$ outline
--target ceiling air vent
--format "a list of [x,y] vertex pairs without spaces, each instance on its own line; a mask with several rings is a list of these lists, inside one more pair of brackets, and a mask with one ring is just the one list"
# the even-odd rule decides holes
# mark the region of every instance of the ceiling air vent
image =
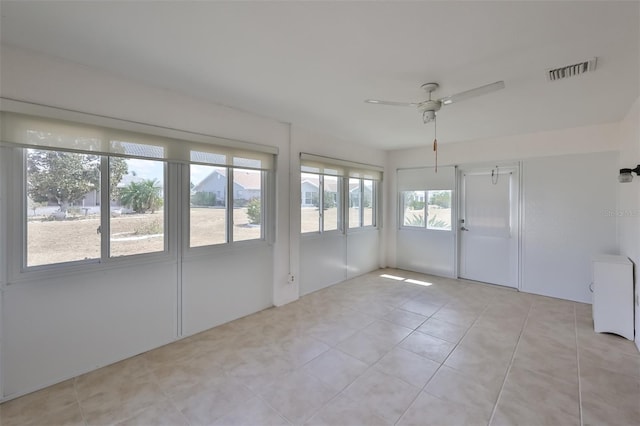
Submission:
[[596,69],[597,59],[596,57],[592,58],[592,59],[574,64],[552,69],[547,70],[546,74],[547,80],[552,81],[560,80],[572,77],[577,76],[584,73],[593,71]]

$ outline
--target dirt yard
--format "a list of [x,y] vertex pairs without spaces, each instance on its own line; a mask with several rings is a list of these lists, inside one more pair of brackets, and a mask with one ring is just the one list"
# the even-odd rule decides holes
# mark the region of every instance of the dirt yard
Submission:
[[[315,207],[303,207],[301,210],[301,232],[319,232],[319,210]],[[338,224],[337,219],[338,214],[337,207],[324,210],[324,217],[325,231],[333,230],[337,229]],[[364,223],[367,225],[372,223],[373,211],[371,208],[364,208]],[[358,217],[358,209],[351,208],[349,211],[350,222],[351,226],[357,224],[359,220],[354,218]]]
[[[100,258],[100,234],[98,230],[100,223],[99,215],[90,215],[64,220],[45,220],[41,218],[30,219],[27,228],[28,247],[27,266],[33,266],[89,259]],[[164,249],[164,222],[162,213],[157,212],[153,214],[136,215],[124,215],[111,218],[111,256],[121,256],[161,251]],[[191,246],[194,247],[225,242],[225,209],[191,208]],[[246,208],[234,209],[234,241],[260,238],[260,226],[250,225],[246,212]]]

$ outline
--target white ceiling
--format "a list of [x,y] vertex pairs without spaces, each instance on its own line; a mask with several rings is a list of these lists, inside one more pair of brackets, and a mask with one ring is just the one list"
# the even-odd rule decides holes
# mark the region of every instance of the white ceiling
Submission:
[[[440,84],[437,98],[503,79],[506,89],[445,107],[438,114],[438,141],[443,143],[618,121],[639,95],[640,3],[636,2],[261,2],[94,2],[16,2],[1,0],[1,42],[52,55],[129,78],[295,124],[379,148],[396,149],[423,145],[433,137],[433,124],[423,125],[420,114],[415,109],[365,104],[363,99],[372,98],[411,102],[425,99],[419,85],[432,80]],[[564,81],[546,82],[544,70],[595,57],[599,58],[596,72]]]

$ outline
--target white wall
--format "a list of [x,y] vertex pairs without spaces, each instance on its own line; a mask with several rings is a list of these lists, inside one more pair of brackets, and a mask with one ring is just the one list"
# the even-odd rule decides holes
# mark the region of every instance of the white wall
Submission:
[[[299,237],[300,223],[300,191],[291,192],[291,234],[292,264],[299,264],[300,268],[294,273],[301,278],[294,285],[299,287],[300,294],[304,295],[336,283],[348,278],[362,274],[378,268],[384,252],[382,229],[386,226],[384,215],[378,218],[379,229],[360,229],[343,234],[331,232],[323,235]],[[301,179],[299,156],[301,152],[354,162],[384,167],[386,160],[386,152],[365,147],[328,135],[313,131],[297,126],[292,126],[291,171],[291,188],[299,188]],[[384,173],[381,193],[383,194],[388,173]],[[381,195],[379,205],[384,205],[385,196]]]
[[[618,185],[618,204],[616,214],[618,221],[618,237],[620,248],[620,254],[628,257],[635,263],[635,278],[636,292],[635,315],[636,344],[640,350],[640,311],[638,271],[640,267],[640,177],[634,175],[634,180],[630,183]],[[619,168],[635,168],[640,162],[640,97],[630,109],[620,127],[620,143]]]
[[592,280],[591,258],[596,254],[617,254],[616,229],[616,218],[608,213],[616,207],[617,168],[618,152],[608,152],[547,157],[526,160],[523,165],[523,191],[522,264],[522,291],[588,303],[593,301],[588,287]]
[[[398,268],[424,273],[450,277],[455,277],[455,261],[456,239],[455,228],[451,231],[444,231],[421,229],[400,228],[399,224],[396,224],[396,231],[397,247],[395,261]],[[390,203],[395,209],[400,206],[399,193],[404,190],[435,190],[439,189],[452,190],[452,200],[456,200],[456,167],[448,167],[440,167],[436,173],[434,167],[427,167],[403,169],[393,173],[396,183],[392,191],[396,194],[394,198],[389,197]],[[452,216],[452,222],[456,219]]]
[[[444,165],[468,165],[491,162],[520,161],[523,167],[522,190],[523,228],[521,290],[557,297],[582,301],[591,301],[587,288],[590,278],[590,256],[598,252],[611,252],[616,250],[615,231],[615,220],[605,216],[605,209],[615,205],[617,166],[615,158],[619,143],[619,123],[613,123],[500,138],[439,145],[439,164]],[[395,205],[387,205],[387,215],[390,219],[386,230],[387,244],[387,264],[409,268],[400,258],[420,244],[418,235],[405,235],[413,231],[398,230]],[[401,168],[433,166],[434,156],[430,145],[423,148],[390,152],[388,169],[392,171]],[[455,268],[455,260],[440,256],[439,263],[444,275]],[[390,172],[390,198],[397,197],[394,172]],[[561,232],[567,241],[560,246],[556,235],[550,229]],[[452,263],[446,268],[441,267],[448,259]],[[594,198],[599,193],[600,207]],[[417,264],[416,271],[426,271]],[[555,272],[560,279],[552,278]],[[564,263],[557,261],[559,255]],[[553,265],[552,269],[542,265]]]
[[[235,252],[226,258],[216,256],[190,259],[183,266],[182,288],[179,284],[177,258],[165,264],[139,264],[103,269],[94,274],[68,274],[65,278],[2,283],[2,352],[3,397],[11,397],[39,388],[167,343],[180,337],[178,311],[182,312],[184,336],[275,304],[283,304],[298,297],[297,292],[288,291],[287,277],[289,270],[289,125],[127,80],[78,65],[9,47],[1,46],[0,94],[5,97],[150,124],[273,146],[280,150],[278,167],[275,176],[277,195],[273,244]],[[181,287],[183,305],[179,306]]]
[[[299,298],[300,259],[300,174],[299,153],[303,151],[352,161],[384,166],[386,152],[369,149],[263,117],[210,103],[46,56],[2,45],[0,49],[0,93],[2,97],[127,120],[277,147],[279,151],[275,175],[271,183],[276,192],[275,202],[266,207],[276,221],[267,231],[270,236],[268,244],[238,245],[237,250],[216,252],[203,256],[187,255],[182,264],[175,257],[162,265],[130,263],[126,266],[99,269],[98,278],[91,280],[84,274],[69,274],[63,279],[42,278],[16,283],[1,281],[3,311],[0,317],[0,377],[4,375],[0,399],[13,397],[122,359],[272,305],[281,305]],[[383,242],[379,230],[367,230],[342,239],[337,259],[328,258],[322,245],[315,247],[317,255],[331,266],[318,273],[318,262],[313,262],[313,246],[307,246],[304,251],[310,256],[302,259],[304,274],[319,277],[311,286],[316,289],[377,268],[380,262]],[[295,278],[293,284],[287,281],[290,272]],[[0,196],[0,208],[7,206]]]

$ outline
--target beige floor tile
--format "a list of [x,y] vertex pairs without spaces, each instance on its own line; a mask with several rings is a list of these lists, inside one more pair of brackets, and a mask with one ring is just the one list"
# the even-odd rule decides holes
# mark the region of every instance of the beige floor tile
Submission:
[[248,388],[244,386],[240,380],[227,376],[217,378],[216,382],[211,382],[206,385],[197,384],[190,388],[172,395],[171,399],[175,405],[187,419],[191,425],[199,425],[210,424],[245,403],[254,396]]
[[583,390],[582,395],[582,418],[584,426],[598,426],[602,425],[623,426],[637,425],[640,418],[640,397],[636,392],[635,396],[624,395],[621,400],[616,400],[611,403],[611,398],[607,397],[603,398],[602,393],[607,393],[616,394],[619,392],[611,392],[610,388],[606,388],[599,391],[593,391],[589,389]]
[[195,348],[202,344],[203,346],[205,340],[210,348],[218,345],[219,341],[215,341],[215,346],[212,340],[207,340],[202,336],[198,337],[192,336],[192,337],[163,346],[145,353],[141,356],[149,367],[153,367],[161,365],[171,365],[174,363],[193,356]]
[[391,425],[392,423],[385,420],[375,414],[365,405],[354,401],[343,394],[340,394],[319,410],[305,425],[310,426],[338,426],[342,425],[357,426],[380,426]]
[[[493,411],[493,424],[579,424],[578,396],[581,400],[583,425],[636,425],[640,416],[640,354],[633,342],[615,335],[594,333],[590,305],[558,300],[465,281],[390,269],[366,274],[306,296],[283,307],[267,309],[35,393],[0,404],[0,423],[4,426],[110,424],[185,424],[254,425],[327,424],[340,426],[390,424],[486,424]],[[429,286],[393,281],[379,276],[385,273],[428,282]]]
[[367,315],[371,316],[375,318],[381,318],[383,317],[395,309],[395,306],[387,304],[386,302],[375,302],[364,300],[359,300],[352,303],[351,308]]
[[314,413],[335,396],[339,392],[330,388],[311,375],[301,371],[296,371],[266,386],[259,391],[261,397],[272,407],[289,421],[295,424],[299,424],[303,423],[311,417]]
[[580,371],[583,411],[592,418],[602,418],[596,411],[600,410],[610,413],[615,413],[614,418],[620,419],[631,418],[640,419],[640,380],[637,375],[630,375],[623,371],[616,371],[612,368],[600,366],[581,366]]
[[428,302],[420,300],[411,300],[400,306],[400,308],[406,311],[418,314],[426,317],[430,317],[435,313],[441,308],[440,304]]
[[24,411],[15,411],[11,406],[11,401],[0,406],[0,425],[5,426],[41,426],[45,425],[50,426],[58,425],[71,426],[84,426],[85,422],[78,403],[67,404],[45,410],[41,408],[33,409],[27,409]]
[[299,336],[294,338],[290,338],[282,340],[276,344],[281,354],[280,355],[287,363],[296,368],[305,364],[330,349],[330,346],[324,343],[319,340],[309,336]]
[[439,363],[443,362],[455,346],[455,344],[429,335],[418,332],[414,332],[401,342],[399,346],[410,351]]
[[453,403],[456,403],[468,406],[482,414],[483,419],[489,420],[494,405],[498,396],[499,390],[492,389],[477,382],[474,377],[465,375],[447,366],[442,366],[427,384],[424,390],[430,394]]
[[165,400],[165,395],[157,384],[152,381],[141,381],[139,380],[105,389],[97,393],[92,393],[90,397],[80,399],[80,406],[84,417],[88,425],[100,425],[116,423],[132,417],[144,409],[161,402]]
[[560,379],[572,384],[577,384],[578,378],[578,364],[577,353],[575,349],[572,350],[549,341],[545,336],[537,336],[533,339],[530,335],[520,340],[513,362],[515,366],[521,367]]
[[144,355],[141,355],[110,365],[80,376],[75,379],[75,384],[80,402],[94,395],[115,389],[120,386],[127,386],[132,384],[148,382],[152,380],[152,375]]
[[395,423],[409,406],[418,394],[420,389],[392,376],[370,369],[361,376],[348,387],[344,392],[346,396],[354,401],[359,405],[365,407],[378,416],[391,423]]
[[388,314],[384,316],[384,319],[398,325],[409,328],[414,330],[422,324],[428,317],[411,312],[401,309],[397,308],[392,311]]
[[375,321],[366,327],[362,329],[363,333],[374,336],[386,340],[395,345],[412,333],[412,329],[398,325],[388,321],[380,319]]
[[158,404],[155,404],[141,411],[134,416],[117,424],[117,426],[138,426],[142,425],[165,426],[190,426],[187,420],[182,414],[170,401],[164,401]]
[[226,415],[214,422],[213,425],[218,426],[250,426],[254,425],[267,426],[288,426],[292,424],[289,422],[258,397],[254,397]]
[[390,350],[394,345],[393,341],[365,333],[361,331],[339,343],[336,348],[370,365],[376,362]]
[[335,346],[335,345],[356,333],[358,330],[354,328],[348,327],[336,321],[328,320],[329,321],[324,321],[312,327],[308,331],[309,335],[321,341],[330,346]]
[[397,424],[400,426],[439,426],[450,425],[485,426],[487,423],[486,414],[469,406],[464,405],[444,400],[425,392],[421,392],[414,402],[404,414]]
[[465,309],[447,305],[436,312],[433,316],[433,318],[437,319],[461,326],[469,327],[477,320],[481,313],[482,312],[475,309]]
[[444,365],[452,368],[470,377],[491,389],[500,389],[504,381],[510,362],[510,358],[497,358],[482,352],[478,352],[462,346],[457,346],[446,360]]
[[434,318],[430,318],[419,327],[417,331],[454,343],[458,343],[467,330],[467,327],[454,324]]
[[377,370],[402,380],[421,389],[428,381],[440,366],[441,364],[404,349],[396,347],[373,366]]
[[538,373],[533,371],[518,367],[514,365],[511,369],[498,403],[492,424],[497,425],[512,425],[516,424],[529,425],[580,425],[579,398],[577,385],[569,384],[564,381],[555,379],[551,376]]
[[351,383],[366,370],[369,366],[365,363],[337,349],[331,349],[318,357],[303,367],[304,371],[320,380],[327,386],[335,390],[340,391]]
[[198,383],[205,384],[217,376],[225,376],[224,372],[220,367],[210,368],[204,368],[192,362],[190,358],[186,358],[180,361],[170,364],[160,364],[155,366],[151,370],[154,380],[165,394],[169,396],[189,388]]
[[508,364],[513,356],[515,348],[518,343],[518,337],[511,334],[502,334],[497,330],[473,326],[467,333],[462,340],[458,347],[465,349],[467,354],[473,354],[477,356],[492,360],[492,363],[501,365]]
[[359,330],[367,326],[376,320],[376,317],[372,316],[367,313],[362,312],[352,309],[348,309],[335,315],[331,318],[339,324],[346,327],[353,329]]
[[0,425],[5,425],[32,424],[40,422],[49,417],[53,412],[60,411],[62,415],[68,415],[73,418],[74,409],[79,412],[79,408],[74,385],[74,380],[68,380],[66,381],[44,389],[7,402],[0,405]]

